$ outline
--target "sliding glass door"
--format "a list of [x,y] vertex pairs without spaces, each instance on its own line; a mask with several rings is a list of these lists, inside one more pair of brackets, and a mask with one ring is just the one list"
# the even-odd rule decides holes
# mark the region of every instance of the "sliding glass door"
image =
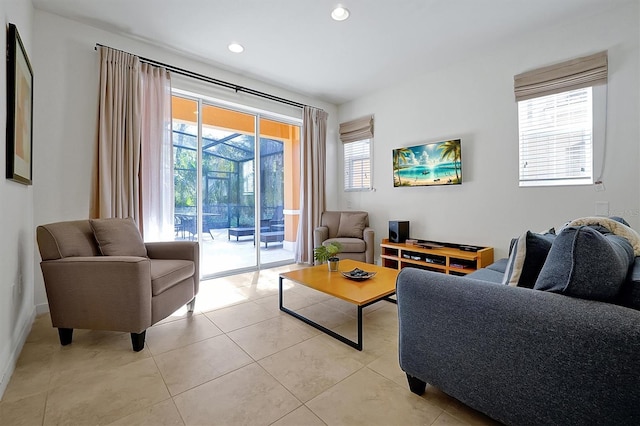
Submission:
[[201,250],[201,270],[203,276],[214,276],[292,262],[298,222],[299,162],[300,126],[295,123],[289,123],[253,112],[248,112],[227,108],[199,98],[173,95],[173,122],[175,209],[175,239],[199,239]]

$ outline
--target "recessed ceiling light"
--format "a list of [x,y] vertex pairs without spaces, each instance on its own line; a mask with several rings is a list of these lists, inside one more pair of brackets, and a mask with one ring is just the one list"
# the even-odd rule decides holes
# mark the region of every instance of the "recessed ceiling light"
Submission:
[[333,19],[337,21],[341,21],[346,20],[349,16],[350,14],[348,9],[340,5],[333,9],[331,13],[332,20]]
[[228,49],[232,52],[235,53],[239,53],[243,52],[244,48],[243,46],[237,43],[232,43],[228,45]]

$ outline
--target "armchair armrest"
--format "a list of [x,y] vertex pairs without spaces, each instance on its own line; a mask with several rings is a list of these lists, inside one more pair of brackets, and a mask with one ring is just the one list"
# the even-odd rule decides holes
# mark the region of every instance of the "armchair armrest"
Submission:
[[370,227],[366,227],[363,231],[363,239],[365,242],[365,258],[366,256],[365,262],[372,264],[374,263],[375,245],[374,241],[375,239],[375,234],[374,229]]
[[90,257],[71,257],[40,262],[43,273],[53,326],[60,328],[80,328],[122,331],[139,333],[151,325],[151,290],[150,262],[148,258],[124,256],[94,256]]
[[[613,304],[579,299],[552,293],[491,283],[406,267],[398,274],[397,285],[400,366],[408,374],[433,385],[465,403],[507,424],[534,424],[557,423],[560,418],[564,424],[630,423],[640,418],[640,390],[636,384],[640,373],[640,312]],[[508,402],[500,403],[498,395],[508,395]],[[563,403],[571,404],[571,409],[567,410]]]
[[321,246],[323,242],[329,238],[329,231],[328,227],[324,226],[321,226],[314,229],[314,248],[319,247]]
[[199,243],[194,241],[165,241],[161,242],[156,242],[144,243],[147,249],[147,253],[150,259],[172,259],[189,260],[194,262],[195,269],[194,276],[195,288],[194,290],[196,295],[199,290],[199,281],[200,277],[199,270]]

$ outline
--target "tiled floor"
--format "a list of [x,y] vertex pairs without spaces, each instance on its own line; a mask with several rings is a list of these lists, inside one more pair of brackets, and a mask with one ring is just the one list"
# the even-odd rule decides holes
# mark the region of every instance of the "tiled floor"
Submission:
[[[395,305],[382,301],[365,309],[364,330],[364,350],[359,352],[278,310],[278,273],[297,267],[291,266],[202,282],[194,315],[180,311],[148,330],[145,349],[138,353],[132,352],[128,333],[75,330],[72,345],[60,347],[57,334],[46,315],[37,318],[0,406],[0,425],[325,425],[482,425],[495,423],[431,386],[423,397],[412,394],[398,365],[397,344],[397,310]],[[355,310],[352,306],[306,288],[286,283],[285,304],[327,324],[355,338]]]

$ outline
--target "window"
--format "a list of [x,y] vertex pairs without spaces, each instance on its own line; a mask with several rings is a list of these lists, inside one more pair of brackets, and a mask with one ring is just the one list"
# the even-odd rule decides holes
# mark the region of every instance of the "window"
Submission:
[[246,161],[242,163],[242,173],[243,191],[244,195],[250,195],[254,193],[254,164],[253,160],[249,160],[251,161]]
[[345,191],[360,191],[372,189],[371,166],[371,151],[373,136],[373,115],[365,117],[340,124],[340,137],[343,143],[344,157],[344,187]]
[[519,74],[514,77],[514,91],[518,108],[519,140],[519,186],[577,185],[594,183],[594,178],[601,181],[604,155],[600,155],[600,167],[594,167],[594,146],[599,154],[604,152],[606,120],[606,87],[608,75],[608,57],[606,51]]
[[592,163],[593,125],[593,99],[591,86],[579,89],[546,96],[538,97],[518,102],[519,128],[519,174],[520,186],[531,186],[589,184],[593,183]]
[[344,187],[346,191],[355,190],[367,190],[371,189],[370,139],[366,139],[360,141],[352,142],[344,144]]

